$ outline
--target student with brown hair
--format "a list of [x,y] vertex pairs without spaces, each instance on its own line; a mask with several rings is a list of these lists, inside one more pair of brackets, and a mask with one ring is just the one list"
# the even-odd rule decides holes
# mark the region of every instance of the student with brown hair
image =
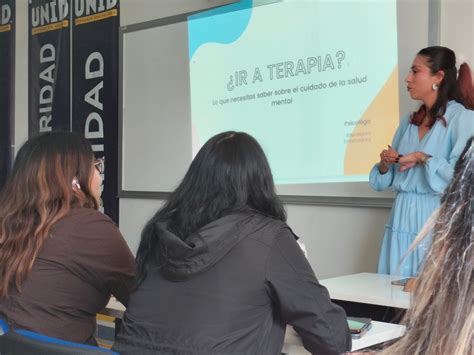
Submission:
[[89,141],[76,134],[68,132],[54,132],[37,136],[27,141],[19,151],[11,174],[0,195],[0,317],[6,320],[11,326],[41,333],[48,336],[76,342],[95,344],[93,336],[96,327],[95,314],[103,309],[112,293],[122,302],[127,304],[134,277],[134,259],[125,241],[114,223],[106,216],[97,210],[101,191],[102,162],[95,161]]

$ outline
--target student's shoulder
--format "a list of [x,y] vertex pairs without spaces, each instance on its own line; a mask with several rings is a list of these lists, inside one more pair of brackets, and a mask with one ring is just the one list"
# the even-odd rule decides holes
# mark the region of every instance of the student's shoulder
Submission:
[[101,212],[92,208],[88,208],[80,207],[71,209],[69,213],[65,218],[65,220],[69,220],[74,223],[89,222],[103,222],[115,224],[108,216]]
[[104,237],[120,235],[118,228],[114,222],[107,216],[101,212],[92,208],[73,208],[64,218],[60,220],[54,228],[54,232],[62,234],[72,234],[76,236],[82,235],[88,238],[92,238],[96,236]]
[[256,239],[270,247],[272,246],[277,239],[282,238],[291,238],[297,240],[298,238],[291,229],[286,222],[271,217],[260,215],[253,216],[255,225],[254,226],[254,230],[255,232],[250,235],[250,237]]

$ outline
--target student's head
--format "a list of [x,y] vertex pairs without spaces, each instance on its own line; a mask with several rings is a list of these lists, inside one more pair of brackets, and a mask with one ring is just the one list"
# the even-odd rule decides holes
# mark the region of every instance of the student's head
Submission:
[[[410,72],[406,78],[407,86],[411,97],[416,100],[420,100],[425,103],[433,101],[433,106],[429,108],[429,112],[432,118],[432,125],[437,118],[442,118],[446,110],[446,105],[449,100],[455,100],[469,108],[473,108],[473,89],[470,70],[468,65],[464,63],[460,66],[459,75],[456,66],[456,56],[453,50],[446,47],[438,46],[432,46],[421,49],[416,55]],[[423,111],[414,117],[414,123],[419,125],[425,116],[426,112],[426,107],[422,106]]]
[[26,190],[29,195],[27,199],[31,202],[36,200],[40,203],[64,204],[69,206],[76,205],[87,207],[97,208],[100,195],[100,175],[94,167],[95,161],[90,143],[86,139],[75,133],[69,132],[52,132],[39,135],[30,139],[21,147],[15,160],[9,183],[10,194],[17,195]]
[[433,216],[415,242],[421,241],[431,230],[433,240],[417,283],[411,308],[407,312],[404,322],[407,326],[407,334],[399,341],[385,350],[383,354],[451,354],[456,355],[473,353],[474,316],[473,312],[474,296],[473,270],[474,264],[473,216],[474,208],[474,139],[471,137],[456,165],[452,181],[444,193],[439,210]]
[[71,207],[79,207],[98,208],[101,179],[99,173],[94,167],[94,159],[91,147],[87,140],[74,133],[68,132],[53,132],[36,136],[28,140],[21,148],[18,153],[11,173],[0,195],[0,295],[5,295],[7,291],[9,282],[14,281],[18,288],[29,272],[40,248],[47,237],[51,228],[57,221],[68,213]]
[[246,133],[229,131],[215,135],[206,142],[194,159],[180,184],[170,196],[167,202],[148,223],[142,234],[142,240],[137,257],[139,261],[147,260],[150,244],[154,238],[153,233],[154,224],[159,221],[165,221],[171,231],[183,239],[203,226],[219,218],[234,212],[245,211],[251,211],[285,221],[286,215],[280,200],[276,195],[271,171],[267,160],[262,148],[254,138]]
[[[172,194],[165,208],[172,228],[183,237],[215,219],[234,211],[250,209],[263,214],[284,220],[285,214],[279,200],[276,196],[272,174],[267,160],[262,148],[256,140],[246,133],[229,131],[215,135],[207,141],[197,154],[180,184]],[[189,221],[189,223],[181,223],[181,221]]]

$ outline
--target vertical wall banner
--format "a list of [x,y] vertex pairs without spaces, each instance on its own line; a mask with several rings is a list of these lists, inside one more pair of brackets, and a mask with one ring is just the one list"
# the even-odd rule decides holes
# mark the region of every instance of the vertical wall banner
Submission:
[[70,4],[69,0],[29,0],[29,100],[29,118],[28,131],[30,137],[38,133],[56,130],[70,130]]
[[104,208],[104,212],[117,222],[119,215],[119,206],[117,194],[118,188],[118,54],[119,0],[73,0],[72,63],[73,82],[72,89],[72,112],[73,130],[83,134],[92,144],[96,157],[105,157],[105,172],[103,178],[103,190],[102,197]]
[[14,123],[14,101],[15,43],[15,0],[0,0],[0,190],[3,186],[11,166]]

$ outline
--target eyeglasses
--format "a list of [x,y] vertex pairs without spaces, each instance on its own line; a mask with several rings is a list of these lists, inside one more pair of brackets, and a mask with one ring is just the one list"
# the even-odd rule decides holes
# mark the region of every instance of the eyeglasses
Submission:
[[99,173],[100,174],[104,174],[105,168],[105,157],[100,157],[102,158],[97,158],[94,163],[95,168],[96,168]]

